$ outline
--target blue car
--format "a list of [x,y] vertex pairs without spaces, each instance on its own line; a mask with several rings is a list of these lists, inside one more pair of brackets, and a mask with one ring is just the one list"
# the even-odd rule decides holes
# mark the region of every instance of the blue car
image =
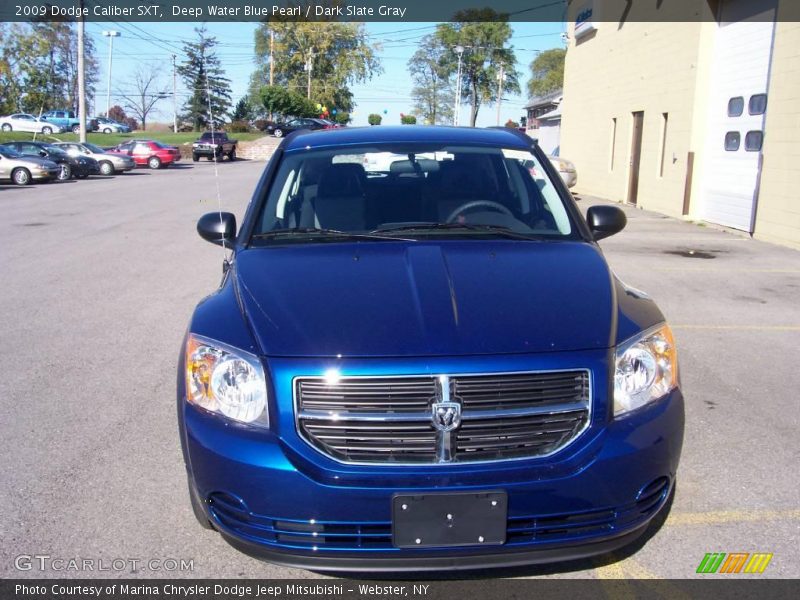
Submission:
[[196,305],[180,354],[177,394],[180,433],[193,512],[203,526],[216,529],[233,547],[275,563],[326,571],[434,571],[508,566],[573,559],[608,552],[633,542],[670,503],[683,440],[684,412],[674,337],[654,301],[615,278],[596,242],[623,229],[626,215],[614,206],[594,206],[583,217],[552,164],[530,138],[514,130],[404,126],[295,132],[284,139],[265,170],[239,227],[233,214],[213,212],[198,222],[200,236],[231,251],[219,289]]

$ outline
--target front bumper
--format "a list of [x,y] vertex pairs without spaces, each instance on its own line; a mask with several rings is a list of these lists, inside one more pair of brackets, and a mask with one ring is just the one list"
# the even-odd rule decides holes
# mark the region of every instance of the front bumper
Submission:
[[[682,445],[684,417],[682,393],[677,389],[652,405],[617,420],[609,419],[607,391],[595,390],[595,410],[591,427],[574,443],[550,457],[488,463],[406,466],[339,464],[320,454],[299,439],[284,411],[274,416],[270,432],[242,426],[196,409],[184,401],[180,382],[178,403],[183,449],[190,481],[209,518],[229,543],[248,553],[280,564],[330,570],[394,571],[507,566],[573,559],[607,552],[632,542],[667,502],[674,483]],[[393,495],[469,491],[504,490],[508,495],[507,539],[503,545],[415,549],[393,547],[391,507]],[[280,366],[273,374],[273,381],[281,382]]]

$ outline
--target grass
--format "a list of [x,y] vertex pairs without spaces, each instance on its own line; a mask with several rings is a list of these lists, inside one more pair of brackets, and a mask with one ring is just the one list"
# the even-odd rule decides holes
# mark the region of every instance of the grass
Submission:
[[[139,131],[128,134],[120,133],[105,134],[101,133],[88,133],[87,141],[102,147],[108,147],[117,145],[131,139],[151,139],[160,141],[167,144],[179,146],[185,143],[190,143],[199,138],[200,133],[194,132],[181,133],[163,132],[150,132]],[[79,136],[71,133],[48,135],[36,134],[36,141],[53,142],[60,141],[65,142],[78,141]],[[15,141],[27,141],[33,139],[34,134],[18,132],[0,132],[0,143]],[[266,134],[260,133],[230,133],[231,137],[239,141],[248,141],[258,139]]]

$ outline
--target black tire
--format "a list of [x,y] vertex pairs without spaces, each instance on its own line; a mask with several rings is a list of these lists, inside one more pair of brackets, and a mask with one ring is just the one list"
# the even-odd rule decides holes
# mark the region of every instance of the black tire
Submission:
[[161,160],[156,156],[151,156],[148,160],[147,164],[150,169],[157,169],[161,168],[162,164]]
[[13,128],[12,127],[10,124],[6,123],[2,125],[2,131],[7,132],[11,132]]
[[68,164],[62,164],[57,178],[60,181],[69,181],[72,177],[72,167]]
[[280,138],[283,136],[283,132],[282,129],[275,129],[273,134],[275,138]]
[[193,152],[192,157],[193,162],[198,162],[199,160],[199,155],[198,155],[194,153]]
[[236,156],[236,152],[235,148],[231,150],[228,156],[229,156],[229,161],[235,161],[237,157]]
[[111,128],[105,127],[102,132],[105,134],[109,134],[113,133],[113,130]]
[[80,134],[80,129],[81,129],[79,124],[75,124],[71,129],[72,133],[75,134]]
[[194,515],[201,527],[205,529],[213,530],[214,528],[203,508],[202,501],[198,498],[197,493],[191,481],[187,478],[188,488],[191,506]]
[[208,157],[207,155],[207,160],[210,161],[214,161],[215,159],[215,155],[209,155]]
[[32,179],[30,173],[27,169],[20,167],[11,172],[11,177],[12,181],[17,185],[22,186],[29,185]]
[[52,128],[48,126],[46,126],[42,128],[42,134],[47,135],[51,135],[53,132]]
[[115,169],[112,163],[108,161],[101,161],[99,164],[100,174],[104,176],[110,176],[115,174]]

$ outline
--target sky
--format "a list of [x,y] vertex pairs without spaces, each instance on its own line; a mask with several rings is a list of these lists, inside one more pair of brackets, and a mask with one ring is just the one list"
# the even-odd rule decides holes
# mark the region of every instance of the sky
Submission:
[[[160,89],[172,93],[172,77],[171,54],[176,53],[180,64],[182,57],[182,42],[195,39],[193,23],[134,23],[123,22],[87,22],[86,31],[94,40],[100,67],[95,104],[97,113],[105,111],[107,89],[109,38],[102,35],[103,30],[119,31],[120,37],[114,37],[111,94],[111,104],[122,104],[117,91],[130,91],[133,87],[130,81],[138,65],[145,63],[161,70]],[[434,31],[436,23],[390,22],[364,24],[371,43],[380,43],[382,49],[378,53],[384,71],[366,83],[352,86],[356,107],[352,114],[352,125],[366,125],[369,113],[382,114],[384,124],[400,124],[400,113],[409,113],[413,110],[412,83],[406,66],[421,38]],[[565,30],[562,23],[521,22],[511,24],[513,35],[510,41],[515,50],[523,95],[505,95],[501,107],[500,124],[510,119],[517,121],[523,115],[527,98],[524,92],[530,74],[529,65],[539,51],[562,46],[561,33]],[[255,68],[253,34],[258,23],[229,23],[213,22],[207,24],[208,35],[215,36],[218,42],[217,53],[231,83],[234,102],[246,94],[250,75]],[[172,122],[172,102],[170,97],[156,105],[156,110],[147,120]],[[477,126],[496,125],[497,115],[496,106],[481,106]],[[188,96],[178,76],[178,110]],[[462,102],[461,124],[468,123],[470,106]]]

